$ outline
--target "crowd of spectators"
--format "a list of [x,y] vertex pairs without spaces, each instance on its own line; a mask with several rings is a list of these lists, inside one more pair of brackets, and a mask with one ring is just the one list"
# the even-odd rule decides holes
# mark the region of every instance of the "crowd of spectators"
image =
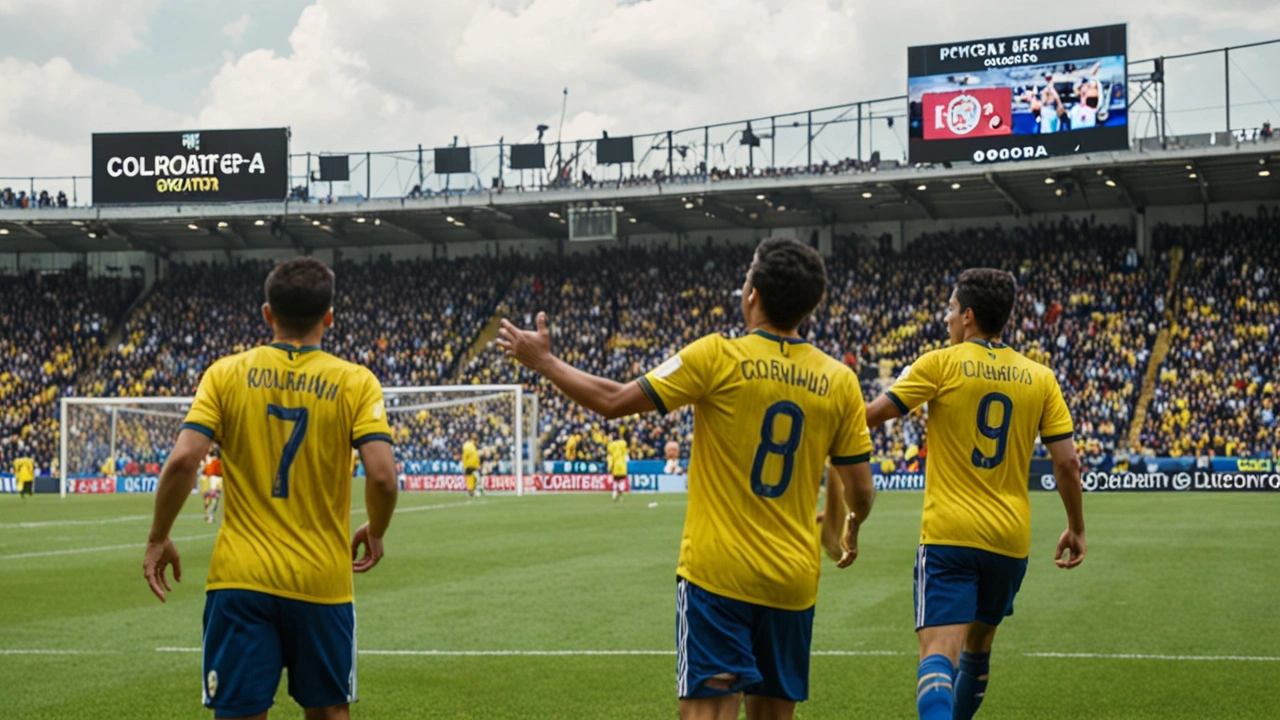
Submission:
[[0,191],[0,209],[22,209],[45,208],[67,208],[69,204],[67,195],[63,191],[59,191],[53,196],[45,189],[36,194],[33,190],[30,194],[25,190],[14,191],[9,186]]
[[[335,325],[327,332],[323,347],[334,355],[368,366],[385,386],[421,386],[451,383],[456,362],[491,316],[517,260],[393,261],[383,260],[367,263],[339,263],[336,267]],[[79,383],[79,394],[100,397],[179,397],[193,395],[204,368],[219,357],[270,342],[272,335],[261,314],[263,283],[272,266],[269,261],[247,261],[230,265],[174,264],[124,326],[121,344],[103,355],[93,372]],[[160,449],[150,442],[146,447],[120,446],[117,450],[145,463]],[[96,468],[96,455],[78,464]]]
[[[1277,451],[1276,368],[1280,307],[1275,273],[1280,217],[1265,213],[1256,218],[1225,216],[1204,229],[1160,227],[1153,256],[1138,257],[1132,227],[1066,219],[1034,225],[948,230],[919,237],[901,254],[864,238],[840,238],[829,261],[829,293],[801,334],[858,372],[867,401],[879,395],[917,356],[949,342],[943,318],[956,275],[967,266],[1001,267],[1016,273],[1021,292],[1004,339],[1016,349],[1054,369],[1077,424],[1077,438],[1087,462],[1128,453],[1250,455]],[[507,358],[492,342],[466,357],[495,314],[532,328],[537,311],[547,312],[557,353],[586,370],[622,380],[637,378],[704,333],[740,334],[740,292],[753,249],[709,242],[695,249],[620,248],[560,256],[337,264],[336,326],[326,335],[325,350],[370,367],[387,387],[447,384],[521,384],[539,395],[539,427],[530,427],[545,460],[600,460],[610,439],[628,438],[633,459],[660,457],[664,443],[675,439],[687,454],[692,432],[691,410],[606,421],[575,406],[553,387]],[[6,404],[0,450],[8,463],[16,450],[37,454],[47,468],[58,435],[49,408],[60,393],[123,397],[191,395],[205,366],[217,357],[265,343],[271,335],[259,312],[268,262],[243,262],[231,265],[174,265],[124,326],[121,344],[99,354],[93,350],[138,287],[76,275],[5,279],[30,307],[2,316],[0,398]],[[462,441],[475,434],[488,461],[510,457],[514,416],[508,395],[455,404],[456,395],[421,391],[387,397],[401,460],[455,460]],[[928,454],[924,409],[872,434],[883,469],[910,470]],[[118,430],[118,454],[140,463],[160,460],[176,417],[133,414]],[[1127,445],[1132,416],[1158,333],[1170,317],[1178,318],[1138,449]],[[1187,249],[1178,284],[1170,293],[1169,248]],[[105,413],[83,421],[94,438],[108,433]],[[90,466],[106,460],[100,442],[76,464]],[[38,327],[35,353],[23,334]]]
[[1141,435],[1142,445],[1148,454],[1190,457],[1234,456],[1275,458],[1280,450],[1280,426],[1277,422],[1277,386],[1280,382],[1280,251],[1280,208],[1262,209],[1253,217],[1222,214],[1203,227],[1163,226],[1155,228],[1153,240],[1162,247],[1182,247],[1186,251],[1173,303],[1177,316],[1169,353],[1159,369],[1158,382]]
[[4,297],[4,307],[0,314],[0,471],[8,472],[17,457],[32,457],[41,473],[52,471],[58,448],[58,399],[72,393],[77,380],[94,366],[102,352],[103,341],[141,289],[141,280],[94,278],[82,267],[56,273],[29,272],[12,276],[0,276],[0,297]]

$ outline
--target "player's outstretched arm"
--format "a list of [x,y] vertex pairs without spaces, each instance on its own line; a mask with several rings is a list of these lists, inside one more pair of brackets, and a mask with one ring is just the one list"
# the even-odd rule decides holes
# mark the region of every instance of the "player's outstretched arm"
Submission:
[[497,343],[507,355],[516,359],[524,366],[548,379],[576,403],[609,419],[619,418],[638,413],[656,410],[656,406],[636,382],[622,383],[585,372],[562,361],[553,354],[544,311],[537,314],[535,331],[521,330],[506,319],[502,320]]
[[1052,458],[1057,488],[1067,514],[1068,526],[1061,536],[1055,552],[1055,563],[1059,568],[1068,569],[1076,567],[1083,561],[1086,553],[1085,527],[1082,503],[1082,487],[1080,473],[1080,463],[1075,450],[1073,439],[1069,437],[1045,445]]
[[163,603],[166,599],[165,591],[172,591],[165,576],[166,566],[173,565],[174,580],[180,582],[181,570],[179,554],[169,537],[172,526],[195,485],[202,460],[209,452],[213,441],[201,432],[185,428],[179,434],[177,441],[159,477],[152,526],[148,539],[144,556],[144,576],[153,592]]
[[867,423],[868,427],[873,428],[878,427],[888,421],[898,417],[902,414],[899,409],[887,395],[882,394],[870,403],[867,407]]
[[[359,451],[366,473],[365,496],[368,521],[357,529],[352,538],[352,548],[353,572],[365,572],[373,568],[383,556],[384,550],[382,538],[387,530],[397,502],[399,487],[392,446],[388,441],[372,440],[361,444]],[[363,557],[358,557],[360,545],[366,546]]]

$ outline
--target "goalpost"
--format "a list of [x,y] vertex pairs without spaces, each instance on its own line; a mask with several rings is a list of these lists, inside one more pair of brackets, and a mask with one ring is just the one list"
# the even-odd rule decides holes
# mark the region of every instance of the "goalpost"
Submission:
[[[474,436],[482,456],[482,475],[494,477],[490,491],[511,492],[523,496],[538,459],[538,401],[536,393],[528,393],[519,385],[450,385],[446,386],[388,387],[382,390],[396,448],[396,458],[402,479],[461,475],[459,459],[463,442]],[[70,397],[61,399],[59,430],[59,470],[60,494],[64,497],[70,492],[99,492],[98,479],[155,475],[169,453],[191,403],[192,397]],[[154,485],[131,480],[127,488],[113,484],[108,492],[153,492]]]

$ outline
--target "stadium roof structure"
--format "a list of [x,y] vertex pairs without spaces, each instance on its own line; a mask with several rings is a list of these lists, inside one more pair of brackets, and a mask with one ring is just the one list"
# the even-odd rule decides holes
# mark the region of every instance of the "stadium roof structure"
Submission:
[[942,220],[1246,201],[1280,200],[1280,142],[1238,142],[1229,133],[1181,138],[1179,148],[1166,150],[1151,141],[1138,141],[1133,150],[1004,163],[911,169],[888,163],[871,172],[678,182],[668,184],[518,192],[510,190],[416,199],[381,199],[323,204],[294,201],[259,203],[0,209],[0,252],[84,252],[142,250],[165,256],[174,251],[291,248],[299,250],[406,244],[427,244],[569,237],[565,217],[569,207],[614,207],[619,216],[618,234],[680,233],[697,238],[729,229],[769,229],[883,221]]

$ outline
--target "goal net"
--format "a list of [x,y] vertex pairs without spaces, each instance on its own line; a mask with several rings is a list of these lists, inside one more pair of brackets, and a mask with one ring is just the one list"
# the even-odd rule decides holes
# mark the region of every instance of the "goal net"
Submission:
[[[461,460],[463,443],[473,439],[481,458],[481,476],[484,490],[522,495],[530,486],[537,457],[538,397],[516,385],[465,385],[451,386],[383,388],[388,420],[393,434],[398,469],[403,490],[464,490],[465,482]],[[62,494],[154,492],[159,471],[171,449],[193,399],[152,397],[148,398],[65,398],[61,399],[59,473]]]

